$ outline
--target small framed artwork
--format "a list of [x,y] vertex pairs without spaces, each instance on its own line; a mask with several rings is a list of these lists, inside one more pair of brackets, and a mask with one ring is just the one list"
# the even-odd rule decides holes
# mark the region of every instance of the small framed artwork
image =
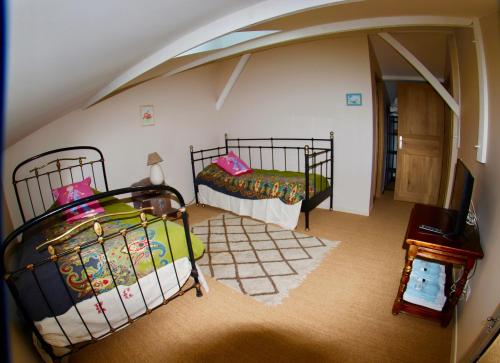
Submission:
[[349,106],[361,106],[362,104],[362,94],[360,93],[346,93],[346,105]]
[[154,111],[154,106],[152,105],[144,105],[140,106],[140,113],[141,121],[143,126],[151,126],[155,124]]

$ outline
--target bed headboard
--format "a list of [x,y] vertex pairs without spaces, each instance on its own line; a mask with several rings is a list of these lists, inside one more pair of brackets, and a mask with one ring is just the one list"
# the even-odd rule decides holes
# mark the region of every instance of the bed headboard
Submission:
[[77,182],[91,176],[91,186],[100,191],[109,191],[103,154],[99,149],[91,146],[74,146],[56,149],[42,153],[25,160],[17,165],[12,174],[12,183],[14,188],[19,210],[24,223],[28,220],[44,213],[52,206],[55,201],[52,193],[52,189]]
[[[321,165],[319,163],[325,163],[325,172],[327,168],[326,163],[333,163],[333,141],[334,133],[330,132],[330,138],[276,138],[272,137],[268,138],[229,138],[225,133],[225,145],[207,149],[195,150],[191,144],[190,149],[193,179],[196,178],[197,173],[213,162],[214,159],[227,154],[232,151],[245,161],[251,168],[268,169],[277,169],[287,171],[291,171],[306,172],[306,162],[310,163],[308,169]],[[330,165],[326,177],[333,180],[333,170]]]

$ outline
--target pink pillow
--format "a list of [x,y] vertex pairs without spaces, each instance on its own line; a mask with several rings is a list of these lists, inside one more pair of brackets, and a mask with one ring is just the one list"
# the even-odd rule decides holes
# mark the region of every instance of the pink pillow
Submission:
[[231,150],[226,156],[221,156],[215,163],[224,170],[228,173],[234,176],[240,175],[246,173],[252,172],[248,165],[243,161]]
[[[91,182],[91,178],[89,177],[79,182],[53,189],[52,192],[56,199],[56,203],[60,206],[73,202],[80,199],[94,195],[94,194],[90,186]],[[70,209],[63,212],[67,218],[67,222],[71,223],[78,220],[93,216],[104,211],[98,201],[94,201],[92,202],[86,203]]]

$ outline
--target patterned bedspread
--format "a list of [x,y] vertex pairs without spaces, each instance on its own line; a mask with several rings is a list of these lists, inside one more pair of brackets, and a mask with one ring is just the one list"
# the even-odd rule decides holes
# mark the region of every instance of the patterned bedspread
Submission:
[[[201,171],[196,178],[196,183],[206,185],[220,192],[245,199],[263,199],[278,198],[286,204],[294,204],[305,199],[305,173],[285,171],[253,169],[253,173],[236,176],[232,176],[213,164],[211,164]],[[329,183],[326,177],[314,174],[309,175],[309,190],[310,196],[314,195],[314,184],[317,192],[329,188]]]
[[[162,220],[151,224],[147,227],[149,243],[142,227],[131,230],[126,234],[127,246],[121,234],[106,241],[102,246],[97,243],[87,248],[81,248],[81,255],[84,265],[83,266],[77,253],[73,253],[59,258],[57,266],[68,288],[67,292],[53,262],[35,268],[35,272],[56,315],[63,314],[71,305],[71,299],[77,302],[93,297],[93,289],[98,295],[115,288],[111,274],[111,270],[117,285],[129,286],[137,281],[135,273],[139,279],[153,272],[151,252],[157,268],[171,264],[173,260],[188,256],[185,234],[182,226],[172,222],[167,222],[168,237]],[[76,224],[68,224],[60,219],[51,219],[24,238],[20,262],[21,266],[40,261],[48,256],[47,251],[37,252],[34,247],[45,240],[61,235]],[[51,315],[43,298],[33,286],[32,276],[28,273],[23,273],[16,282],[23,298],[29,301],[30,312],[35,321]],[[69,240],[56,247],[57,252],[69,250],[84,242],[95,241],[97,237],[91,224],[72,233]],[[105,236],[133,226],[140,222],[138,217],[117,220],[110,218],[102,223]],[[114,199],[102,204],[106,213],[128,212],[135,209]],[[204,245],[196,236],[191,235],[193,249],[196,259],[204,253]],[[103,253],[103,246],[108,257],[108,262]],[[88,282],[87,274],[92,282],[92,288]],[[148,220],[155,217],[148,215]]]

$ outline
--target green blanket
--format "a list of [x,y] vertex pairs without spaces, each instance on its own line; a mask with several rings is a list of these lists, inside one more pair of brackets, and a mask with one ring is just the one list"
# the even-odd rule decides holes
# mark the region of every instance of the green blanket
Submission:
[[[59,267],[68,285],[78,297],[78,300],[92,295],[92,290],[88,283],[86,273],[88,273],[96,293],[101,293],[113,288],[114,286],[108,263],[113,273],[117,285],[130,285],[136,282],[134,270],[138,278],[145,276],[153,271],[153,267],[150,249],[157,269],[164,266],[179,258],[188,256],[185,234],[183,226],[176,223],[167,221],[165,226],[163,221],[159,220],[147,226],[149,245],[143,227],[130,230],[126,235],[128,251],[122,234],[107,240],[103,245],[97,244],[87,248],[82,248],[81,255],[86,269],[83,268],[78,254],[74,253],[59,259]],[[89,241],[95,241],[97,237],[93,229],[93,224],[89,224],[77,231],[73,232],[70,239],[55,248],[59,252],[70,249]],[[107,217],[102,224],[105,237],[115,233],[141,222],[139,217],[119,216],[121,217]],[[107,198],[100,201],[105,210],[106,214],[132,211],[136,210],[114,198]],[[60,221],[44,232],[46,239],[55,238],[79,223],[70,224]],[[199,258],[203,254],[205,247],[198,237],[191,233],[191,239],[195,258]],[[147,215],[148,221],[156,217]],[[105,249],[108,260],[104,257],[103,248]],[[129,257],[129,251],[132,262]]]

